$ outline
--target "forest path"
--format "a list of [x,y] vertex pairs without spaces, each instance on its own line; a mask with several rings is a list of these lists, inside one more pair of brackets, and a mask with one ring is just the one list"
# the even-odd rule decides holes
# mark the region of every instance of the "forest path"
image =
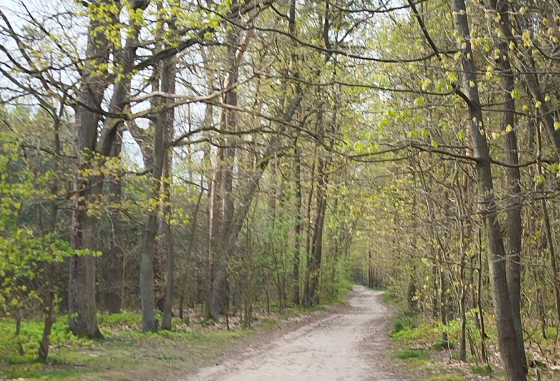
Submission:
[[349,293],[347,304],[336,308],[324,318],[306,325],[275,339],[256,350],[250,350],[240,358],[227,360],[221,364],[202,368],[196,373],[182,379],[184,381],[342,381],[392,381],[403,380],[402,376],[391,371],[389,359],[386,350],[387,343],[386,320],[389,312],[379,299],[382,292],[370,290],[362,286],[354,286],[354,290]]

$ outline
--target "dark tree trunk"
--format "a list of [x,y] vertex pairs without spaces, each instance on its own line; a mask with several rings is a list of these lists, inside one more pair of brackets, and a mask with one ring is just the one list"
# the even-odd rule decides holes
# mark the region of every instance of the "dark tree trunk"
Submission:
[[221,231],[221,209],[219,208],[221,197],[221,176],[222,168],[221,159],[218,153],[216,157],[215,169],[212,177],[210,193],[209,235],[208,250],[208,261],[206,293],[206,303],[207,315],[213,316],[211,311],[212,299],[215,278],[215,274],[217,254],[219,250],[219,239]]
[[[225,148],[220,148],[221,166],[223,170],[223,190],[221,222],[222,226],[220,241],[222,247],[228,239],[232,229],[234,217],[233,184],[233,167],[235,160],[235,138],[226,139]],[[224,96],[224,103],[235,107],[238,103],[237,91],[232,88],[237,82],[239,75],[239,66],[249,40],[252,36],[252,30],[243,34],[239,28],[233,28],[228,33],[228,70],[223,85],[223,89],[229,89]],[[209,312],[213,318],[217,319],[220,313],[227,313],[229,306],[229,284],[227,270],[229,258],[234,252],[219,252],[227,256],[218,258],[218,262],[224,262],[224,266],[219,266],[212,288],[211,297],[209,301]],[[237,113],[232,110],[223,109],[221,119],[221,131],[237,131]]]
[[480,210],[482,210],[487,232],[490,252],[488,257],[491,276],[491,282],[498,335],[499,347],[507,376],[510,381],[526,381],[526,375],[523,367],[522,356],[515,327],[507,280],[506,260],[506,254],[498,218],[488,146],[484,132],[482,113],[478,91],[476,71],[470,39],[470,33],[466,8],[464,0],[453,0],[452,4],[455,17],[455,26],[459,36],[463,38],[462,46],[458,46],[462,52],[462,68],[464,72],[463,79],[464,88],[469,90],[463,96],[468,105],[470,112],[470,131],[474,153],[473,157],[477,160],[476,167],[478,178],[480,205]]
[[[163,216],[161,220],[161,229],[164,237],[163,241],[167,255],[167,277],[165,299],[162,321],[162,329],[171,329],[172,308],[174,297],[174,250],[172,230],[169,221],[171,217],[171,192],[173,157],[173,151],[170,149],[164,151],[164,179],[162,192],[164,200],[163,207]],[[162,91],[171,94],[175,94],[176,72],[176,62],[173,57],[165,62],[162,74]],[[165,112],[165,137],[168,141],[172,141],[174,137],[174,123],[175,119],[174,108],[171,108]],[[167,104],[173,103],[171,99],[168,99]]]
[[[314,231],[311,250],[312,254],[308,265],[308,269],[310,281],[308,298],[305,302],[306,305],[318,304],[320,300],[318,291],[319,285],[322,258],[323,238],[323,232],[327,201],[327,195],[326,191],[327,181],[327,176],[324,172],[326,163],[326,159],[319,156],[317,170],[318,175],[316,197],[316,214],[314,224]],[[318,136],[324,137],[323,112],[320,112],[318,118]]]
[[[521,256],[523,231],[521,217],[522,199],[520,183],[521,179],[519,167],[516,167],[519,163],[517,138],[515,127],[515,102],[511,94],[515,86],[514,74],[510,64],[506,42],[501,42],[499,46],[501,58],[497,61],[501,71],[502,86],[503,90],[502,94],[504,107],[504,112],[502,118],[502,129],[505,133],[504,140],[504,147],[507,163],[513,166],[506,168],[508,188],[507,217],[508,252],[507,259],[507,281],[512,310],[519,348],[522,356],[521,360],[526,374],[528,370],[525,352],[521,314]],[[505,7],[501,12],[507,12],[507,4],[502,2]]]
[[294,143],[296,190],[295,194],[296,212],[296,219],[294,229],[294,248],[293,271],[293,287],[292,294],[293,292],[292,300],[294,304],[299,305],[300,303],[300,277],[299,273],[300,263],[301,241],[302,229],[302,217],[301,213],[302,203],[301,172],[301,152],[297,145],[297,139]]
[[[154,311],[155,307],[154,284],[154,260],[156,243],[155,240],[158,229],[157,207],[147,211],[147,215],[143,237],[143,250],[140,268],[140,289],[142,305],[142,324],[144,332],[153,332],[157,330],[157,325]],[[154,160],[150,188],[151,186],[150,196],[154,203],[159,203],[160,199],[161,183],[165,158],[165,147],[164,142],[167,135],[166,128],[166,124],[167,112],[161,111],[156,116],[154,140]]]
[[[84,76],[81,89],[78,97],[79,103],[75,111],[75,147],[78,158],[77,163],[78,171],[74,180],[74,187],[75,195],[74,202],[72,248],[78,250],[97,250],[97,244],[96,217],[87,215],[87,203],[92,201],[93,192],[92,188],[99,188],[95,178],[89,177],[82,178],[81,171],[91,168],[93,164],[92,154],[97,150],[98,125],[101,115],[90,110],[99,110],[107,84],[102,74],[93,74],[98,70],[98,66],[108,62],[110,48],[107,38],[102,32],[104,24],[92,17],[88,29],[88,37],[86,53],[88,59],[85,64]],[[76,255],[70,258],[69,291],[69,327],[75,335],[91,337],[102,337],[97,323],[95,289],[96,278],[94,257],[90,254]],[[98,5],[108,1],[94,2]]]
[[[121,311],[123,301],[124,261],[124,252],[123,247],[124,241],[120,207],[121,201],[121,173],[112,175],[109,184],[109,197],[112,206],[110,216],[112,231],[108,250],[105,256],[104,264],[105,284],[102,290],[107,293],[104,297],[109,313],[117,313]],[[127,39],[124,49],[115,49],[114,53],[115,61],[119,63],[122,68],[119,78],[114,85],[114,90],[109,108],[110,113],[121,113],[129,110],[128,98],[130,91],[132,70],[136,56],[136,52],[138,44],[138,36],[140,28],[135,27],[132,33]],[[108,155],[115,160],[120,160],[122,144],[122,133],[124,126],[123,119],[108,118],[104,127],[101,139],[100,150],[103,155]],[[145,9],[150,1],[135,0],[130,3],[133,10]],[[99,280],[103,282],[104,278]]]
[[[121,179],[117,176],[111,179],[109,186],[110,200],[115,207],[110,212],[111,229],[112,227],[109,249],[106,254],[105,266],[106,282],[104,289],[106,293],[105,300],[109,314],[118,313],[121,311],[123,299],[122,295],[124,279],[124,253],[123,246],[124,240],[120,208],[121,196]],[[115,142],[113,154],[118,157],[115,151],[120,151],[121,141],[120,136]]]

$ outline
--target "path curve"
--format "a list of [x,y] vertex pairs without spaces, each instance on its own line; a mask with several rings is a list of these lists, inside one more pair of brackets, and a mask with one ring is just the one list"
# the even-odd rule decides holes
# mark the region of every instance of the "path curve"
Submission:
[[386,349],[387,341],[385,328],[388,311],[379,299],[382,292],[370,290],[362,286],[354,286],[354,290],[350,293],[347,304],[326,317],[288,333],[240,359],[230,359],[221,364],[203,368],[181,381],[364,381],[400,381],[404,379],[391,371]]

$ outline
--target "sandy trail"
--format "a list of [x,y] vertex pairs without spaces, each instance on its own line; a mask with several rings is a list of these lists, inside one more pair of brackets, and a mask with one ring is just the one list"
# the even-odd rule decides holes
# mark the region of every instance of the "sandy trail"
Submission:
[[336,308],[335,312],[319,320],[286,334],[257,350],[248,353],[240,359],[230,359],[221,364],[200,369],[197,373],[182,379],[186,381],[332,381],[350,380],[355,381],[395,381],[404,379],[390,371],[389,360],[384,350],[387,342],[385,329],[387,310],[382,304],[379,298],[382,292],[370,290],[360,286],[355,286],[349,297],[347,305]]

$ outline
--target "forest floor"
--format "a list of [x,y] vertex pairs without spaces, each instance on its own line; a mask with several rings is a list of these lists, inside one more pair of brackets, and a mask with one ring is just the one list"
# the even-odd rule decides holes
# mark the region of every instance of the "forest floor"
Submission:
[[[0,380],[59,381],[296,381],[347,381],[471,381],[504,379],[495,345],[489,347],[491,368],[477,362],[476,356],[469,356],[467,363],[458,360],[456,324],[450,323],[448,331],[453,345],[447,350],[440,346],[441,328],[417,321],[416,316],[406,312],[392,293],[368,289],[362,286],[355,286],[340,301],[336,296],[329,306],[289,307],[281,313],[266,311],[277,309],[276,305],[256,307],[252,329],[243,328],[238,315],[229,318],[229,330],[224,321],[203,320],[201,313],[189,312],[190,318],[183,321],[175,317],[173,330],[146,334],[141,332],[141,314],[129,312],[111,315],[99,314],[98,320],[105,339],[97,341],[76,338],[69,333],[63,316],[53,328],[51,353],[47,363],[38,363],[35,359],[37,345],[42,333],[42,323],[38,321],[22,321],[21,335],[13,336],[14,322],[9,319],[0,319]],[[541,369],[542,380],[558,380],[558,375],[551,367]],[[536,379],[532,369],[530,380]],[[18,347],[24,354],[19,356]],[[490,328],[489,335],[495,336]]]
[[[290,307],[281,314],[256,310],[253,329],[242,328],[238,316],[230,318],[230,330],[221,322],[197,320],[198,316],[192,315],[190,321],[185,322],[175,319],[173,330],[147,334],[141,333],[141,315],[134,313],[97,316],[106,339],[101,341],[87,341],[71,336],[61,318],[53,343],[51,360],[44,364],[33,361],[37,339],[41,332],[41,323],[26,322],[22,327],[22,334],[15,339],[8,329],[14,328],[0,321],[0,379],[78,381],[288,381],[345,380],[360,381],[445,381],[488,380],[502,377],[497,367],[490,373],[476,364],[458,362],[455,350],[437,350],[425,340],[400,340],[390,331],[406,318],[399,310],[391,293],[356,286],[344,296],[344,301],[336,299],[333,305],[315,307],[311,309]],[[423,332],[423,326],[408,326],[397,332],[416,337]],[[14,355],[17,342],[23,345],[25,356]],[[11,341],[1,340],[10,337]]]
[[298,327],[289,326],[247,341],[235,351],[195,371],[179,376],[175,381],[287,381],[307,381],[324,380],[341,381],[345,380],[362,381],[390,381],[403,380],[407,378],[392,367],[388,351],[388,343],[387,320],[391,315],[388,307],[383,304],[380,299],[381,292],[368,289],[362,286],[354,286],[354,290],[347,294],[347,304],[332,306],[324,313],[315,315]]

